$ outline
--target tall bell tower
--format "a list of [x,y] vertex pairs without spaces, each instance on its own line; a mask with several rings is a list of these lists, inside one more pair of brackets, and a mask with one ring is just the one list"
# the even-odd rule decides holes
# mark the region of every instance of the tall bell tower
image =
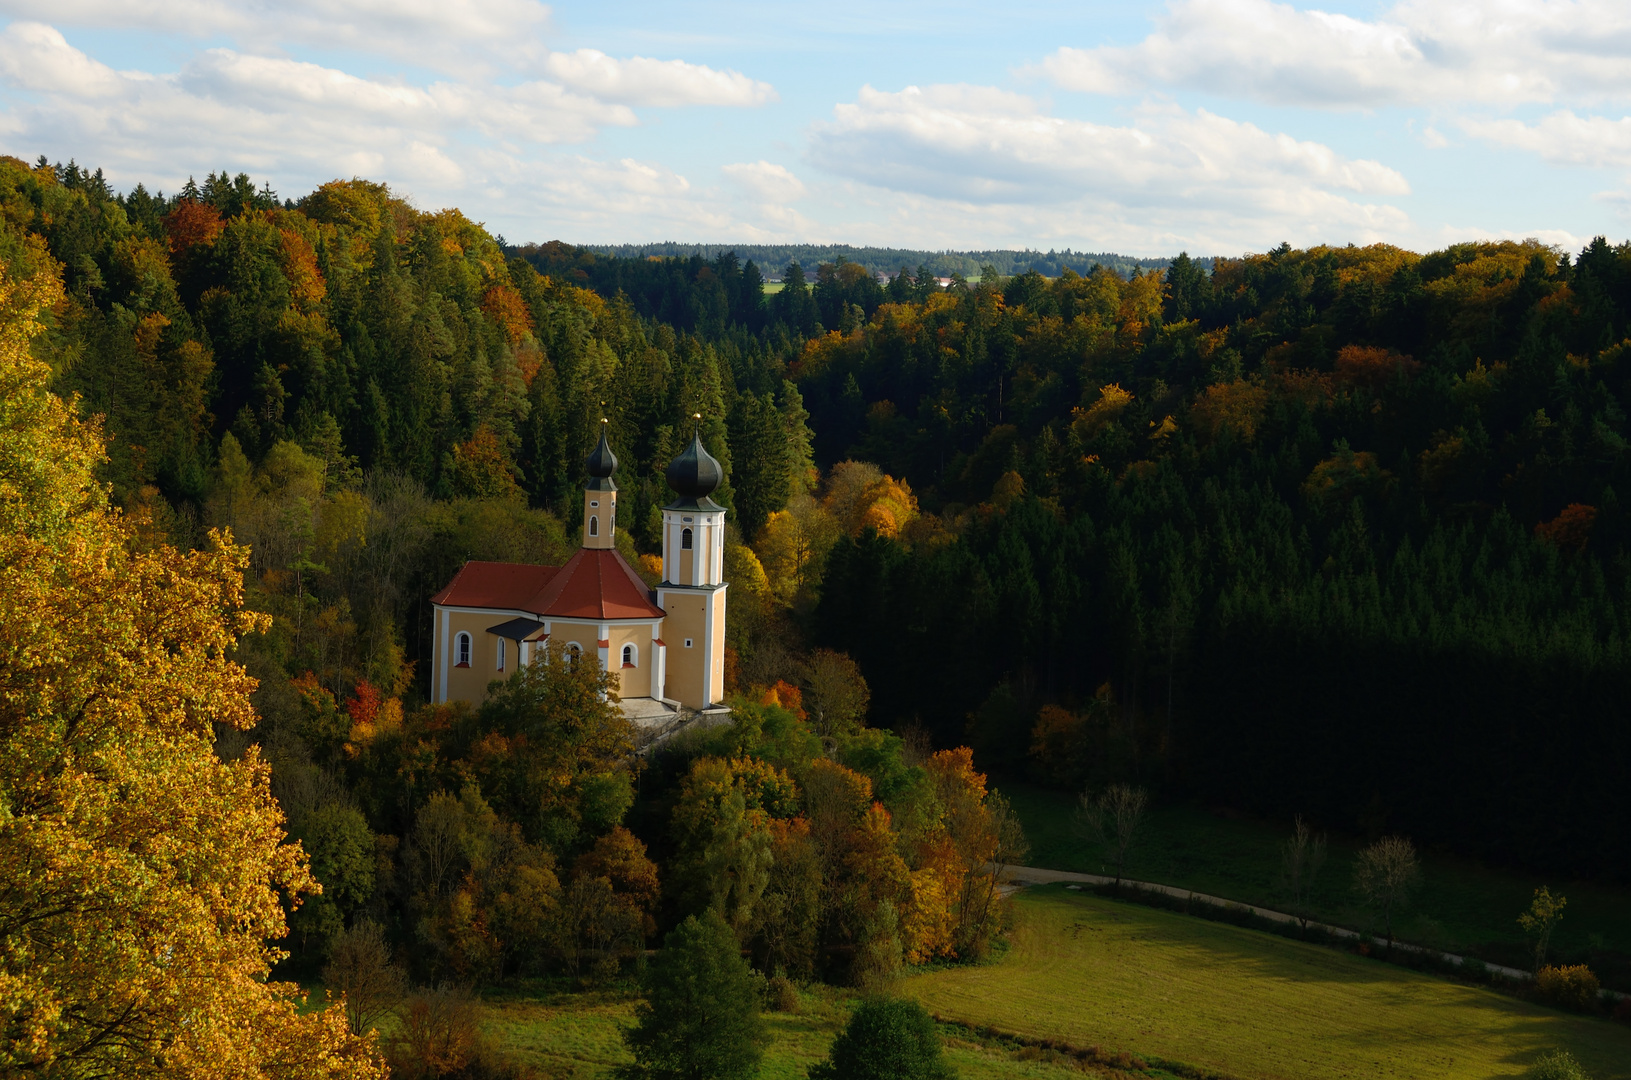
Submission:
[[607,437],[607,420],[602,418],[600,438],[598,444],[587,460],[586,465],[590,478],[585,488],[582,547],[593,549],[615,549],[615,540],[617,487],[611,477],[617,466],[617,460],[609,445]]
[[724,658],[727,585],[722,578],[726,510],[709,498],[723,481],[723,470],[695,434],[689,446],[669,464],[665,478],[679,497],[663,509],[662,580],[656,590],[658,606],[665,611],[663,632],[668,655],[665,696],[697,710],[719,704],[724,696]]

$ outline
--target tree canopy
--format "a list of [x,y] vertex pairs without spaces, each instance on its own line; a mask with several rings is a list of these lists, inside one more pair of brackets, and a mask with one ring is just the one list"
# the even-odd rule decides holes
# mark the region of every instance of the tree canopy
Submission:
[[201,552],[143,543],[136,524],[111,509],[93,471],[101,459],[101,435],[47,388],[51,369],[31,355],[42,309],[62,298],[49,267],[23,279],[16,264],[0,284],[0,649],[0,1070],[70,1077],[173,1076],[369,1077],[382,1074],[372,1040],[352,1037],[339,1006],[302,1010],[297,986],[266,981],[285,930],[281,899],[319,891],[300,848],[285,842],[283,814],[271,796],[268,767],[256,751],[226,762],[214,754],[215,725],[243,730],[256,721],[248,699],[254,682],[229,655],[239,635],[264,626],[265,618],[242,610],[245,551],[218,533]]

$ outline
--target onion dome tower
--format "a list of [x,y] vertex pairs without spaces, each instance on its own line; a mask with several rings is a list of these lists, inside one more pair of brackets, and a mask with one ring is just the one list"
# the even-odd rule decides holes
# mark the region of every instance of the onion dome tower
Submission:
[[724,480],[722,465],[708,453],[697,433],[688,447],[668,465],[666,472],[666,478],[670,486],[680,497],[669,509],[695,509],[701,511],[723,513],[723,509],[709,497]]
[[[723,466],[705,450],[699,432],[667,468],[666,479],[679,498],[663,508],[662,581],[657,589],[658,604],[666,613],[664,635],[674,657],[667,665],[668,696],[698,709],[718,703],[724,696],[723,668],[726,585],[721,578],[725,537],[725,509],[710,498],[724,480]],[[692,417],[700,427],[701,415]]]
[[617,466],[617,460],[610,447],[607,436],[607,421],[602,418],[599,442],[586,461],[586,468],[590,478],[585,488],[582,547],[608,550],[615,547],[616,507],[617,487],[611,477]]

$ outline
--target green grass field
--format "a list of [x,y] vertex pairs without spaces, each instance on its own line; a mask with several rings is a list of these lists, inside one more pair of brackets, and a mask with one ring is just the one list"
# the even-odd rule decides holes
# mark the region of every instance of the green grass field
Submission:
[[[1408,939],[1454,951],[1470,951],[1487,960],[1526,968],[1530,953],[1515,919],[1528,907],[1535,887],[1543,884],[1568,897],[1568,906],[1553,939],[1553,955],[1587,961],[1611,979],[1631,955],[1631,890],[1492,870],[1467,860],[1429,851],[1423,853],[1423,885],[1400,927]],[[1284,898],[1279,891],[1280,847],[1291,826],[1221,816],[1192,805],[1152,807],[1128,871],[1130,876],[1268,907],[1282,906]],[[1074,798],[1071,794],[1005,782],[998,786],[1012,801],[1032,846],[1028,864],[1053,869],[1098,873],[1105,869],[1073,827]],[[1330,853],[1315,896],[1319,918],[1364,929],[1369,916],[1353,904],[1351,868],[1360,843],[1348,837],[1331,838]]]
[[1082,1045],[1097,1044],[1189,1063],[1251,1080],[1323,1080],[1327,1078],[1485,1079],[1521,1076],[1538,1055],[1557,1046],[1570,1050],[1597,1080],[1631,1079],[1631,1029],[1602,1019],[1578,1017],[1343,952],[1054,887],[1026,890],[1018,896],[1011,950],[992,964],[939,970],[905,979],[901,988],[943,1018]]
[[[1026,890],[1017,897],[1011,947],[993,963],[910,974],[897,987],[949,1022],[1190,1064],[1246,1080],[1311,1080],[1408,1077],[1417,1080],[1479,1080],[1522,1076],[1539,1054],[1560,1047],[1574,1052],[1596,1080],[1631,1080],[1631,1029],[1603,1019],[1580,1017],[1327,948],[1050,886]],[[626,993],[529,995],[516,992],[485,1001],[483,1027],[500,1049],[551,1077],[601,1078],[626,1059],[620,1033],[632,1020],[634,999]],[[823,1056],[854,1002],[843,992],[818,987],[797,1014],[767,1013],[772,1039],[761,1075],[767,1080],[795,1080]],[[946,1054],[963,1080],[1055,1080],[1082,1075],[1074,1066],[1022,1059],[1015,1049],[952,1038]]]
[[[484,1003],[484,1032],[507,1055],[555,1078],[578,1080],[609,1076],[615,1066],[630,1060],[621,1043],[621,1031],[633,1022],[634,1000],[625,994],[567,994],[541,999],[509,998]],[[839,992],[804,994],[805,1005],[799,1014],[766,1013],[766,1020],[772,1039],[759,1075],[764,1080],[803,1080],[810,1065],[825,1057],[832,1040],[845,1021],[852,1002]],[[1020,1060],[1010,1053],[959,1040],[950,1040],[945,1053],[961,1080],[1061,1080],[1082,1075],[1078,1070],[1062,1065]]]

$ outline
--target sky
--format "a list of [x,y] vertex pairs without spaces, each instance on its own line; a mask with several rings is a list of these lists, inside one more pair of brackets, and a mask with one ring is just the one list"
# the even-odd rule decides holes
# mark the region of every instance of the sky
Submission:
[[512,242],[848,243],[936,249],[1053,248],[1152,256],[1263,251],[1277,245],[1396,243],[1422,252],[1472,238],[1535,238],[1574,251],[1600,233],[1617,242],[1631,235],[1631,3],[1626,0],[1417,0],[1306,5],[1253,0],[1171,0],[1165,3],[918,0],[651,3],[512,0],[0,0],[0,153],[101,167],[114,187],[177,190],[189,176],[242,171],[293,199],[334,178],[378,179],[426,211],[454,205]]

